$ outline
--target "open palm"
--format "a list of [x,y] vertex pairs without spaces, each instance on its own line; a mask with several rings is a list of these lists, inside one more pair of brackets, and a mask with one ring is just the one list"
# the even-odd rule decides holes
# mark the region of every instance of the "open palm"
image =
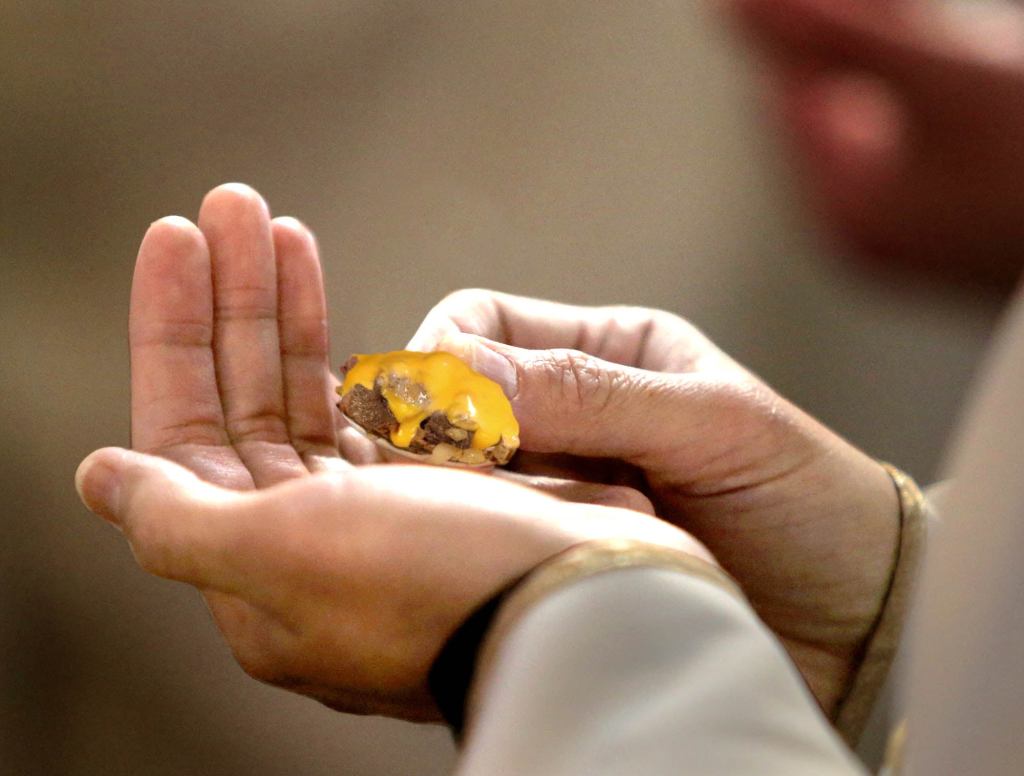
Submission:
[[[213,484],[237,490],[260,488],[345,463],[339,454],[339,436],[328,357],[328,339],[323,284],[314,236],[301,224],[292,218],[271,219],[267,205],[254,190],[236,183],[216,187],[203,199],[197,226],[180,216],[161,219],[150,226],[140,247],[132,287],[130,316],[132,448],[175,461]],[[222,629],[247,616],[247,604],[231,596],[210,592],[205,597]]]

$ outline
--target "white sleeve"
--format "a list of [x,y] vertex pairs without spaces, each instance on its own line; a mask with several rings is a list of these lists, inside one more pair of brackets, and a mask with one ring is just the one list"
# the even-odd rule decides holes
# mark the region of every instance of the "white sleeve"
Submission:
[[785,652],[742,600],[708,581],[665,569],[631,568],[594,575],[558,590],[531,607],[503,638],[476,691],[477,704],[458,771],[461,776],[520,774],[535,776],[656,776],[672,774],[791,776],[847,776],[865,773],[826,721]]
[[1024,291],[1022,287],[989,356],[970,408],[960,428],[950,467],[951,485],[943,501],[943,523],[930,540],[910,645],[906,773],[922,776],[953,774],[1015,775],[1024,773],[1024,606],[1020,605],[1024,588],[1024,460]]

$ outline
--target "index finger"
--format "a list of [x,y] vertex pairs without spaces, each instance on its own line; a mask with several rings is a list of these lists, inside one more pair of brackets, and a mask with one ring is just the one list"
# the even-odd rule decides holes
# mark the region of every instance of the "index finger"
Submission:
[[622,305],[598,306],[578,306],[481,289],[467,289],[451,293],[430,311],[408,345],[411,350],[443,349],[445,340],[457,339],[460,334],[473,334],[520,348],[535,350],[563,348],[580,351],[619,364],[656,371],[691,372],[710,359],[723,360],[724,356],[696,327],[676,315],[662,310]]

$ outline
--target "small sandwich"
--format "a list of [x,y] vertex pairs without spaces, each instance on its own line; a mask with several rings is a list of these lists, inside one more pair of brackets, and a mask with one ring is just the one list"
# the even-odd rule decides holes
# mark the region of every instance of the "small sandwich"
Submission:
[[519,427],[509,401],[498,384],[473,370],[456,356],[443,352],[392,351],[386,353],[353,355],[342,368],[344,380],[338,391],[341,397],[338,406],[345,416],[371,438],[382,440],[399,451],[415,455],[431,463],[476,466],[507,464],[519,445]]

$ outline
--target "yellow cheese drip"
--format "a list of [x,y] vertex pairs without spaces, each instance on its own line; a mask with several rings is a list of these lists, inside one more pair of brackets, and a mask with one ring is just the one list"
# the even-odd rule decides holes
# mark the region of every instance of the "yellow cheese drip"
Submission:
[[473,370],[456,356],[445,352],[423,353],[411,351],[394,351],[380,354],[356,354],[356,363],[347,373],[340,391],[344,395],[357,384],[372,390],[379,374],[384,374],[407,379],[410,383],[422,385],[427,395],[425,405],[408,401],[385,384],[382,393],[400,426],[391,435],[391,442],[398,447],[407,448],[411,443],[422,421],[435,412],[442,411],[455,426],[474,431],[471,447],[484,450],[504,439],[509,446],[517,446],[519,429],[509,401],[498,384]]

